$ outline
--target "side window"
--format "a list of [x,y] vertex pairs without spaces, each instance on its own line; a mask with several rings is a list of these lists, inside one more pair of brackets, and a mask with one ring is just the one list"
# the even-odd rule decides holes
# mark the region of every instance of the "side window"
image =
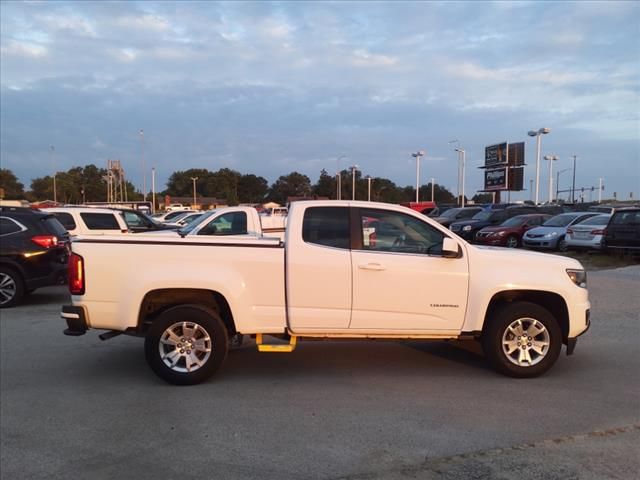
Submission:
[[247,234],[247,216],[245,212],[233,212],[221,215],[220,215],[209,223],[198,232],[198,235],[214,235],[218,236],[231,235],[240,235]]
[[62,212],[57,212],[53,214],[64,227],[67,231],[76,229],[76,224],[71,214]]
[[361,219],[363,239],[363,250],[374,251],[437,255],[441,255],[444,234],[426,223],[406,214],[372,209],[361,209]]
[[120,230],[120,227],[114,215],[113,214],[97,213],[90,213],[88,212],[79,214],[87,226],[88,229],[93,230]]
[[124,220],[128,227],[143,227],[145,226],[140,217],[134,213],[126,211],[123,214]]
[[9,218],[5,217],[0,217],[0,236],[7,235],[25,230],[27,229],[21,226],[16,222]]
[[303,220],[302,235],[304,242],[337,248],[346,249],[350,249],[350,232],[349,209],[345,207],[309,207],[305,212]]

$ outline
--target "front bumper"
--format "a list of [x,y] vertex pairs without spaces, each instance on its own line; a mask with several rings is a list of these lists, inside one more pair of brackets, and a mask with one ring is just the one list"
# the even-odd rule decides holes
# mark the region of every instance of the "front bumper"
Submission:
[[589,330],[591,322],[590,321],[590,309],[587,309],[585,313],[585,320],[586,328],[580,333],[576,336],[572,338],[567,338],[567,350],[566,352],[567,356],[572,355],[575,349],[577,342],[578,338]]
[[79,336],[85,334],[88,329],[88,326],[84,309],[81,307],[69,305],[63,305],[61,313],[61,317],[66,320],[68,328],[63,331],[64,335],[75,336]]

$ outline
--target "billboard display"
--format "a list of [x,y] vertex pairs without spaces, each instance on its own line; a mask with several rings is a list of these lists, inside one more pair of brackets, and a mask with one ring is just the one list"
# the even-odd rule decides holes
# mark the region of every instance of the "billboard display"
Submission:
[[508,162],[510,166],[514,167],[521,166],[525,165],[524,160],[525,144],[523,142],[508,144]]
[[485,147],[485,168],[497,167],[502,165],[507,164],[508,158],[508,142],[502,143]]
[[524,180],[524,167],[509,167],[508,189],[511,191],[519,191],[523,190]]
[[505,190],[507,186],[506,167],[492,170],[485,170],[485,191]]

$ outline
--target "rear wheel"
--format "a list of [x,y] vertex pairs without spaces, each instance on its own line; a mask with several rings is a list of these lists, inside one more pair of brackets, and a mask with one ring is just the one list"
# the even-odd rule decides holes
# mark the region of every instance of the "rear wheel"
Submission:
[[17,272],[10,268],[4,267],[0,267],[0,308],[6,308],[15,306],[22,298],[24,294],[24,288],[22,278]]
[[229,341],[227,331],[218,314],[209,308],[197,305],[181,305],[166,310],[154,321],[145,338],[145,354],[147,362],[153,371],[164,380],[175,385],[190,385],[199,383],[210,377],[219,369],[227,354]]
[[535,377],[547,371],[556,361],[560,353],[562,342],[562,335],[558,323],[549,311],[538,305],[527,302],[516,302],[502,307],[494,314],[484,332],[482,338],[482,344],[483,350],[490,364],[499,372],[509,376],[520,378]]
[[518,247],[519,242],[518,237],[514,235],[509,235],[511,236],[508,236],[505,243],[506,247],[510,248],[514,248]]

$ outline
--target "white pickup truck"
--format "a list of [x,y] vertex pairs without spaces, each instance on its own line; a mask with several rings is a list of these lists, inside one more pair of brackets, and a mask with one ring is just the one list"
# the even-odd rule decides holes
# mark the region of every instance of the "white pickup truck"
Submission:
[[257,236],[184,236],[80,237],[73,242],[69,268],[69,285],[73,304],[61,308],[68,335],[82,335],[90,328],[108,330],[100,336],[103,340],[122,333],[144,337],[147,363],[158,376],[173,384],[197,384],[216,372],[225,358],[231,336],[254,335],[260,352],[291,352],[301,338],[479,340],[490,364],[502,373],[516,377],[532,377],[547,371],[558,358],[563,342],[571,355],[579,335],[588,330],[590,309],[584,268],[576,260],[548,254],[471,245],[434,221],[401,206],[369,202],[311,201],[294,203],[288,215],[285,240]]

